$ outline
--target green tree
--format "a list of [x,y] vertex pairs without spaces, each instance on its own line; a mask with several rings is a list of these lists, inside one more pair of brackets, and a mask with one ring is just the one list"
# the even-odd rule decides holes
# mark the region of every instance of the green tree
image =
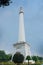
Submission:
[[18,65],[24,61],[24,56],[20,53],[18,52],[14,54],[12,62],[13,61],[14,63],[18,63],[16,64]]
[[28,56],[27,55],[26,60],[28,60],[28,65],[29,65],[29,60],[31,60],[31,58],[32,57]]
[[43,61],[43,57],[38,56],[39,61],[42,62]]
[[38,56],[32,56],[32,58],[36,63],[38,60]]
[[5,52],[1,50],[0,51],[0,62],[2,62],[5,58]]
[[0,55],[3,54],[5,54],[4,50],[0,50]]
[[12,0],[0,0],[0,7],[3,6],[3,7],[6,6],[10,5],[11,1]]
[[12,56],[11,54],[7,54],[9,55],[5,55],[5,61],[10,61]]
[[7,55],[4,51],[0,50],[0,62],[3,62],[11,60],[12,55],[10,54]]

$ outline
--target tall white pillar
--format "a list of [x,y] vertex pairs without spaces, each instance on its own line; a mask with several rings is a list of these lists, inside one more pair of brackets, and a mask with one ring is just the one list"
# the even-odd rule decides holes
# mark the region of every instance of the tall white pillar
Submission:
[[25,34],[24,23],[24,12],[22,8],[23,7],[20,7],[19,18],[19,38],[18,42],[26,42],[25,38]]

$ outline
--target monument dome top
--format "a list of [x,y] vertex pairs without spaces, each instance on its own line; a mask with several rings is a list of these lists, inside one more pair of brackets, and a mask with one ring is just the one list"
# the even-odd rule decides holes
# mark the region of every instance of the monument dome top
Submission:
[[18,13],[23,13],[24,11],[23,12],[23,7],[20,7],[20,12]]

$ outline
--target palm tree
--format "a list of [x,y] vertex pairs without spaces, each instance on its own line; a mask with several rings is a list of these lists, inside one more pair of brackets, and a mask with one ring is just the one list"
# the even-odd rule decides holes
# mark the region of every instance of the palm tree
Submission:
[[26,58],[27,61],[28,59],[28,65],[29,65],[29,60],[31,60],[31,57],[28,55]]
[[14,54],[12,62],[13,61],[15,63],[17,63],[17,65],[20,65],[18,64],[23,63],[24,59],[24,56],[20,53],[18,52]]
[[38,57],[36,56],[32,56],[32,58],[36,63],[38,61]]

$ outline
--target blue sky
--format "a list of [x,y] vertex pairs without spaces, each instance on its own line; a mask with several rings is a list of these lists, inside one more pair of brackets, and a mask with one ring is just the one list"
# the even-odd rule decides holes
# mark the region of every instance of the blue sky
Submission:
[[13,49],[13,44],[17,42],[18,40],[18,34],[19,30],[18,32],[19,26],[19,8],[22,6],[24,9],[24,16],[25,30],[26,40],[31,46],[31,52],[32,54],[41,55],[43,56],[43,0],[13,0],[13,2],[14,3],[10,4],[10,6],[3,8],[1,6],[0,11],[0,49],[3,50],[4,50],[8,53],[9,53],[13,50],[12,47]]

